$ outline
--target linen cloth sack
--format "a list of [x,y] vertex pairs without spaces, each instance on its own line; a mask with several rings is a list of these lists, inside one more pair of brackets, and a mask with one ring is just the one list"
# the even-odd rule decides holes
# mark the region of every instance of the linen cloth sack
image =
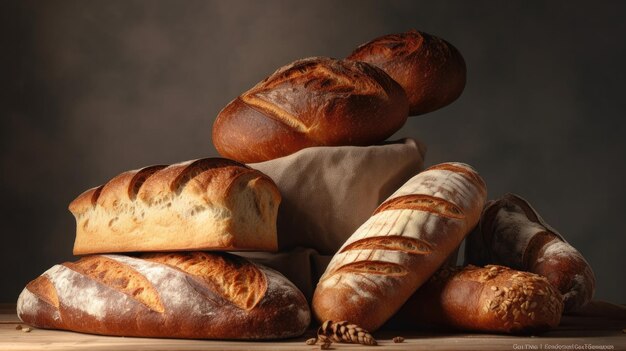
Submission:
[[314,288],[333,255],[355,230],[367,220],[382,202],[409,179],[422,170],[426,147],[413,139],[408,138],[379,145],[362,147],[350,146],[306,148],[294,154],[265,162],[249,164],[252,168],[260,170],[275,181],[283,197],[278,213],[277,226],[279,251],[275,253],[257,252],[236,253],[279,271],[294,283],[310,301]]

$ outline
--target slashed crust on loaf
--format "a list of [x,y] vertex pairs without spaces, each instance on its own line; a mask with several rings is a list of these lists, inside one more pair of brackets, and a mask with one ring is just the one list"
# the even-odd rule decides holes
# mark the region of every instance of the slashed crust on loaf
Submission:
[[360,228],[350,237],[333,258],[318,284],[313,299],[313,309],[319,320],[348,320],[370,330],[375,330],[387,320],[417,288],[433,274],[477,222],[486,197],[486,189],[483,181],[469,165],[450,163],[435,166],[415,176],[388,198]]
[[78,261],[54,266],[28,285],[19,297],[17,308],[19,318],[24,322],[37,327],[69,330],[106,335],[157,337],[238,339],[268,339],[290,337],[300,335],[310,323],[310,313],[304,296],[294,285],[277,272],[234,255],[225,253],[189,252],[185,253],[144,253],[141,258],[118,255],[98,255],[85,257]]
[[568,243],[559,232],[548,224],[531,205],[528,201],[515,194],[505,194],[502,198],[488,203],[483,212],[478,231],[472,234],[473,237],[466,250],[474,249],[477,245],[484,247],[467,256],[476,263],[490,263],[506,265],[515,269],[529,271],[544,276],[563,294],[566,312],[583,306],[592,299],[595,288],[595,276],[589,264],[578,250]]
[[165,166],[153,166],[120,174],[102,186],[88,190],[75,199],[69,206],[77,221],[77,233],[74,254],[84,254],[114,252],[194,250],[273,250],[277,249],[276,218],[281,195],[272,180],[260,172],[234,161],[217,158],[206,158]]
[[451,103],[461,95],[466,83],[466,69],[463,57],[456,48],[444,40],[426,33],[413,30],[403,33],[385,35],[361,45],[346,58],[350,60],[367,62],[381,68],[402,86],[406,92],[409,100],[411,115],[419,115],[435,110]]
[[307,147],[316,146],[368,145],[384,141],[403,125],[408,115],[408,101],[402,88],[382,70],[366,63],[340,60],[324,57],[311,57],[296,61],[281,68],[229,103],[219,114],[213,126],[213,143],[222,156],[248,163],[264,161],[288,155]]

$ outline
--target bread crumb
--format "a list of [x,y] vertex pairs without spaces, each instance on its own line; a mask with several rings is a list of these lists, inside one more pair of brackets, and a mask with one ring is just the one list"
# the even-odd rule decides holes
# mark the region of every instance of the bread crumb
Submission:
[[17,330],[22,330],[23,326],[22,328],[22,325],[18,324],[15,328]]
[[392,339],[394,343],[400,343],[404,342],[405,339],[401,336],[397,336]]
[[313,345],[317,342],[317,338],[309,338],[311,339],[307,339],[305,343],[308,345]]
[[31,328],[27,327],[25,328],[20,329],[23,331],[21,332],[30,332],[31,330]]

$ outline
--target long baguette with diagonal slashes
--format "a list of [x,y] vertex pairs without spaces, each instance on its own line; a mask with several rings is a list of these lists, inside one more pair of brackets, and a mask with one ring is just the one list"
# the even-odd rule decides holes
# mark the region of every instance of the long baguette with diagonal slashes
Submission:
[[67,262],[53,267],[27,285],[20,295],[17,304],[17,316],[25,323],[39,328],[58,329],[105,335],[153,337],[228,339],[272,339],[298,336],[304,332],[310,321],[310,311],[304,296],[295,286],[279,273],[235,255],[224,253],[188,252],[184,253],[146,253],[138,258],[120,255],[97,255],[85,257],[76,262]]
[[281,197],[277,187],[271,179],[262,173],[237,162],[219,158],[206,158],[164,166],[153,166],[122,173],[103,185],[86,191],[75,199],[68,207],[76,219],[77,229],[74,250],[75,255],[101,253],[157,251],[204,250],[277,250],[276,218]]
[[410,179],[378,208],[373,215],[350,237],[333,258],[319,282],[315,291],[312,304],[314,313],[318,320],[346,320],[373,332],[396,312],[404,303],[442,264],[477,223],[486,197],[486,187],[484,181],[470,166],[459,163],[443,163],[432,167]]

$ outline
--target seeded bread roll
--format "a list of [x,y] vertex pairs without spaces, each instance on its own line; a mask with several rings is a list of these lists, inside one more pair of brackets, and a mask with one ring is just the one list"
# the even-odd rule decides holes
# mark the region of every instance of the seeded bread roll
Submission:
[[423,32],[412,30],[405,33],[386,35],[373,40],[358,47],[347,59],[350,60],[367,62],[381,68],[402,86],[406,92],[409,100],[410,109],[409,114],[413,116],[433,111],[449,104],[460,96],[465,86],[466,80],[466,67],[463,57],[456,48],[446,41]]
[[234,161],[217,158],[207,158],[165,166],[153,166],[122,173],[103,185],[86,191],[75,199],[68,207],[76,219],[77,228],[74,255],[99,253],[120,252],[199,250],[246,250],[273,251],[277,249],[276,219],[281,196],[274,182],[264,174]]
[[39,328],[62,329],[95,334],[123,336],[224,339],[272,339],[298,336],[304,332],[310,321],[310,312],[304,296],[294,285],[277,272],[234,255],[222,253],[191,252],[187,253],[163,253],[145,254],[139,258],[117,255],[88,256],[76,262],[67,262],[53,267],[27,285],[20,295],[17,304],[17,316],[25,323]]
[[490,265],[483,268],[472,266],[451,268],[447,267],[440,270],[410,298],[389,324],[405,328],[452,329],[470,331],[522,334],[545,331],[558,326],[563,308],[561,294],[543,277],[532,273],[517,271],[501,266]]
[[406,301],[444,262],[477,223],[486,197],[486,188],[483,180],[470,166],[459,163],[444,163],[432,167],[412,178],[380,205],[374,213],[346,242],[332,259],[315,290],[312,303],[314,313],[319,321],[331,320],[336,321],[346,320],[373,332],[389,319]]
[[213,126],[213,144],[222,156],[247,163],[265,161],[288,155],[304,148],[313,146],[372,145],[383,141],[404,125],[408,115],[408,102],[404,90],[383,71],[369,64],[322,57],[312,57],[296,61],[279,69],[254,87],[229,103],[218,115]]
[[575,310],[583,306],[592,299],[595,288],[595,276],[590,266],[579,251],[565,241],[562,235],[544,221],[537,212],[526,200],[515,194],[506,194],[500,199],[488,203],[483,212],[479,225],[466,242],[466,259],[469,264],[500,264],[516,269],[535,273],[545,277],[560,291],[564,299],[565,311]]

